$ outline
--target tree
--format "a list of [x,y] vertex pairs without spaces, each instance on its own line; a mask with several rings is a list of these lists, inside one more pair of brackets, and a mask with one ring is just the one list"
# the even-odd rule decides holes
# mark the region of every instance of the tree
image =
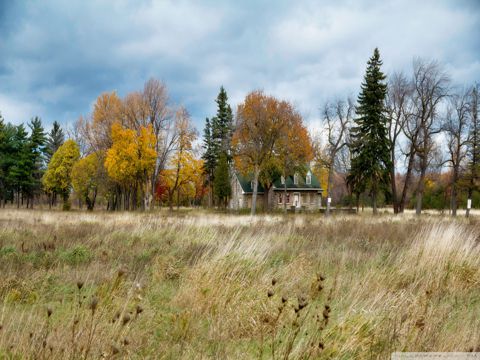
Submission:
[[210,121],[208,117],[206,119],[203,139],[203,143],[202,147],[203,149],[203,153],[202,158],[204,162],[204,166],[203,171],[206,176],[206,181],[209,188],[208,206],[211,207],[213,204],[213,187],[215,171],[217,159],[215,152],[215,148],[213,143],[212,132]]
[[[327,188],[326,195],[331,198],[331,192],[336,161],[338,154],[347,144],[348,132],[354,111],[354,106],[352,101],[348,98],[347,102],[340,100],[336,101],[334,104],[326,103],[323,112],[323,119],[327,135],[326,157],[324,162],[328,173],[327,178]],[[327,201],[326,217],[330,212],[330,202]]]
[[[190,117],[186,109],[182,108],[177,111],[175,118],[175,123],[177,138],[175,151],[170,161],[170,168],[165,170],[163,173],[164,180],[167,185],[169,209],[173,211],[173,196],[177,193],[177,206],[179,206],[180,192],[181,188],[186,184],[191,182],[195,174],[203,166],[202,162],[195,161],[193,154],[193,147],[192,145],[196,138],[197,134],[190,120]],[[202,163],[199,169],[197,165]]]
[[46,150],[45,155],[47,164],[50,161],[52,156],[65,141],[65,136],[63,130],[58,122],[54,120],[53,126],[46,140]]
[[[219,93],[215,101],[217,104],[217,115],[210,120],[207,117],[204,133],[204,142],[203,147],[204,153],[202,157],[204,161],[204,172],[207,177],[207,181],[210,187],[212,191],[215,179],[215,169],[222,156],[226,157],[228,165],[232,162],[232,149],[231,142],[233,127],[233,116],[231,108],[228,102],[228,96],[223,86],[221,86]],[[211,197],[209,199],[209,206],[213,205]],[[228,180],[231,174],[228,172]],[[211,191],[211,194],[215,192]]]
[[9,159],[9,167],[7,175],[7,182],[10,186],[13,197],[16,195],[17,209],[21,204],[23,205],[24,196],[30,185],[30,178],[32,167],[32,162],[30,150],[28,144],[28,134],[23,124],[16,126],[13,135],[12,142],[11,155]]
[[101,173],[102,169],[101,158],[97,153],[92,153],[77,161],[72,168],[72,183],[74,191],[83,199],[84,199],[87,205],[87,210],[93,211],[97,195],[102,178]]
[[217,106],[217,115],[212,119],[211,126],[211,132],[213,151],[216,157],[216,161],[219,161],[222,152],[226,154],[228,162],[230,162],[232,158],[231,144],[231,140],[233,128],[233,116],[231,108],[227,101],[228,101],[228,96],[223,86],[222,85],[216,100]]
[[156,154],[155,149],[155,138],[151,126],[145,127],[141,127],[139,132],[134,130],[125,128],[118,123],[113,123],[111,132],[112,146],[107,151],[104,165],[106,169],[108,176],[114,180],[120,186],[123,191],[123,199],[124,209],[135,209],[138,202],[138,194],[139,190],[144,196],[146,192],[146,182],[148,182],[155,165]]
[[46,143],[47,139],[41,121],[40,117],[36,117],[31,120],[29,126],[31,132],[28,141],[28,151],[30,155],[30,163],[29,161],[30,169],[29,177],[27,180],[27,193],[28,195],[27,208],[29,204],[33,208],[34,197],[40,195],[41,187],[41,181],[44,170],[44,160],[47,153]]
[[[468,181],[468,198],[471,201],[473,193],[476,189],[478,191],[480,187],[480,128],[479,105],[479,86],[475,85],[470,92],[469,107],[470,117],[470,130],[469,135],[467,156],[468,160],[467,183]],[[467,206],[467,218],[469,215],[470,210]]]
[[54,191],[62,195],[63,201],[63,209],[67,210],[71,207],[68,201],[71,189],[71,176],[73,167],[80,157],[79,146],[72,140],[66,140],[53,155],[46,171],[42,179],[43,186],[47,192],[52,192]]
[[399,150],[400,141],[402,133],[407,130],[405,129],[411,110],[411,106],[412,84],[403,73],[394,73],[388,83],[388,89],[386,99],[387,121],[388,132],[390,144],[390,173],[391,193],[394,212],[396,214],[404,211],[406,196],[410,183],[413,167],[413,162],[415,158],[415,149],[410,146],[408,151],[404,154],[408,163],[406,175],[406,180],[403,185],[402,194],[401,199],[398,198],[397,183],[397,153]]
[[420,173],[415,195],[416,197],[416,214],[420,216],[422,209],[422,201],[427,171],[433,158],[435,146],[434,135],[439,133],[442,130],[438,123],[438,112],[441,102],[448,96],[449,88],[449,79],[438,63],[434,61],[429,62],[419,59],[415,59],[413,66],[414,70],[412,104],[413,110],[409,126],[410,140],[418,160],[419,173]]
[[386,190],[389,183],[389,170],[391,166],[390,151],[390,143],[388,137],[387,122],[385,112],[385,100],[387,88],[386,84],[384,83],[385,77],[380,68],[382,64],[378,48],[375,48],[374,53],[368,62],[366,73],[361,89],[356,110],[355,126],[351,129],[352,141],[351,147],[353,156],[350,173],[350,178],[356,180],[352,183],[362,183],[365,188],[369,190],[372,198],[373,212],[377,214],[377,196],[380,190]]
[[151,176],[151,198],[150,207],[153,207],[154,203],[153,201],[160,173],[166,166],[168,159],[172,152],[177,139],[177,135],[175,127],[175,120],[173,114],[175,113],[169,104],[168,94],[166,85],[157,79],[151,78],[146,82],[142,93],[143,101],[146,107],[148,122],[152,127],[156,139],[155,144],[156,159],[154,169]]
[[460,173],[462,169],[462,164],[467,154],[467,147],[469,139],[468,127],[469,123],[468,92],[463,92],[460,94],[455,94],[450,98],[450,102],[442,128],[446,136],[449,157],[446,161],[451,165],[452,172],[450,187],[451,185],[450,207],[452,212],[452,216],[457,216],[457,210],[458,182],[460,178]]
[[214,182],[213,187],[215,195],[224,206],[226,209],[228,202],[228,200],[231,195],[231,189],[229,169],[228,161],[226,153],[222,153],[216,166],[215,171]]
[[[278,166],[279,175],[271,170],[270,173],[274,174],[270,179],[275,180],[280,174],[286,179],[290,176],[294,176],[295,172],[305,173],[306,167],[313,157],[313,152],[312,143],[308,131],[304,125],[302,117],[292,104],[282,101],[279,106],[279,116],[282,120],[283,124],[283,129],[278,138],[274,151],[275,166],[274,169]],[[286,180],[284,186],[284,197],[286,200]],[[285,201],[283,201],[285,213],[287,210]],[[266,189],[270,187],[265,185]]]
[[236,128],[232,140],[232,144],[235,149],[237,167],[244,173],[253,173],[253,189],[251,213],[254,216],[256,209],[256,203],[258,191],[258,182],[260,173],[269,161],[271,157],[276,144],[282,133],[285,129],[285,118],[280,115],[279,108],[280,101],[271,96],[267,96],[261,91],[253,91],[247,95],[243,103],[238,106]]

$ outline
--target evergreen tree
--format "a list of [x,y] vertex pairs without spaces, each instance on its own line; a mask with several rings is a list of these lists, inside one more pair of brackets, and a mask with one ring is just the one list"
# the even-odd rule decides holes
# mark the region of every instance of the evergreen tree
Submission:
[[213,151],[215,153],[217,162],[220,158],[220,153],[223,152],[227,155],[228,162],[230,162],[232,154],[231,147],[231,140],[233,129],[233,114],[230,106],[228,103],[228,97],[226,92],[222,85],[216,100],[217,106],[217,115],[212,119],[211,126],[211,131]]
[[213,205],[212,204],[213,184],[214,175],[216,164],[216,156],[214,152],[214,148],[212,143],[211,126],[209,118],[206,118],[203,140],[203,146],[204,152],[202,158],[204,161],[203,170],[206,177],[206,184],[210,187],[209,198],[209,206]]
[[221,153],[218,163],[215,169],[213,185],[215,195],[224,206],[226,209],[228,201],[231,194],[231,188],[229,170],[229,166],[226,153]]
[[6,181],[11,194],[16,197],[17,206],[18,208],[22,202],[23,205],[23,196],[29,191],[29,179],[31,168],[31,160],[28,142],[28,134],[23,124],[22,124],[15,127],[10,151],[10,155],[7,160],[8,164],[7,165],[8,171],[6,175]]
[[375,48],[373,56],[369,60],[360,94],[357,101],[355,125],[351,131],[352,141],[351,145],[352,157],[349,181],[355,194],[368,189],[372,198],[373,211],[377,214],[377,196],[380,191],[387,191],[389,182],[388,170],[390,166],[390,144],[388,139],[387,120],[385,110],[385,99],[387,90],[386,79],[380,68],[382,64],[378,48]]
[[4,163],[7,157],[8,141],[6,130],[6,126],[3,118],[0,112],[0,206],[4,203],[6,195],[6,189],[5,176],[6,176],[4,167]]
[[48,135],[47,141],[46,144],[46,152],[45,152],[47,163],[50,162],[52,156],[65,141],[65,136],[63,130],[60,126],[60,124],[56,121],[54,121],[52,129]]
[[39,195],[41,191],[41,179],[45,169],[46,135],[40,119],[38,116],[31,120],[29,125],[31,132],[28,142],[30,158],[30,172],[28,182],[28,194],[31,201],[30,205],[33,207],[33,197]]
[[[214,186],[216,169],[222,156],[225,156],[227,163],[227,170],[232,160],[232,152],[231,141],[233,130],[233,114],[230,106],[228,103],[228,95],[222,85],[216,100],[217,106],[217,111],[216,116],[211,119],[211,121],[207,118],[204,134],[204,142],[203,146],[204,152],[203,158],[205,162],[204,169],[211,190],[215,193]],[[230,181],[229,170],[227,173],[227,180]],[[224,198],[218,199],[225,202]]]

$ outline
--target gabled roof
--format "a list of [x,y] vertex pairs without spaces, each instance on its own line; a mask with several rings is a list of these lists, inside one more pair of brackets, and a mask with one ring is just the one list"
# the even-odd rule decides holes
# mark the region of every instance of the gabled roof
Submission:
[[[309,184],[306,183],[306,176],[301,176],[300,174],[297,176],[298,182],[297,184],[294,184],[294,177],[292,176],[287,177],[285,181],[287,189],[288,190],[302,189],[305,190],[313,190],[322,191],[321,186],[316,176],[309,170],[311,177],[311,183]],[[285,186],[281,181],[281,177],[274,182],[274,190],[283,190]]]
[[[253,189],[251,184],[253,179],[253,175],[245,176],[237,172],[236,176],[241,186],[244,193],[253,193]],[[257,194],[263,194],[264,190],[263,186],[260,184],[258,184]]]
[[[306,172],[311,174],[311,184],[306,184],[306,177],[299,174],[298,177],[298,184],[294,184],[294,177],[292,176],[287,177],[286,182],[287,190],[301,190],[320,191],[324,191],[321,187],[320,183],[315,175],[310,171]],[[235,174],[242,188],[243,192],[248,194],[253,193],[252,183],[253,175],[244,176],[237,172]],[[281,181],[281,178],[279,178],[274,181],[273,186],[273,190],[284,190],[284,185]],[[258,184],[258,194],[264,194],[264,189],[261,184]]]

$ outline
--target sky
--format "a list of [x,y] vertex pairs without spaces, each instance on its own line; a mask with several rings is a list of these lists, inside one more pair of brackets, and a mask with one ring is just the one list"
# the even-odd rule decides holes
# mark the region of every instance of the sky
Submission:
[[18,124],[39,115],[47,127],[55,120],[69,127],[79,116],[90,114],[97,95],[114,89],[121,96],[141,89],[150,76],[162,80],[167,86],[172,104],[186,106],[199,132],[204,127],[204,118],[215,115],[215,99],[222,84],[226,89],[234,110],[248,92],[259,89],[293,103],[302,114],[309,128],[314,131],[318,128],[323,102],[358,94],[367,62],[375,47],[379,47],[385,74],[403,70],[409,75],[414,57],[437,60],[442,64],[456,86],[468,86],[480,81],[480,0],[454,0],[314,1],[252,1],[127,1],[74,0],[14,1],[0,0],[0,111],[6,121]]

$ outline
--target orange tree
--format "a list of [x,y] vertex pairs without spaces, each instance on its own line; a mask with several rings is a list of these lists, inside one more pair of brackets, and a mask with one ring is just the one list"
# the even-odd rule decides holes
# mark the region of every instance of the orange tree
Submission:
[[138,201],[138,191],[143,195],[147,194],[148,179],[154,169],[156,156],[155,147],[155,138],[151,126],[141,127],[138,132],[134,130],[125,128],[118,123],[114,123],[111,130],[112,146],[107,150],[105,162],[105,166],[108,176],[118,184],[123,193],[124,209],[136,208]]
[[251,214],[255,215],[259,177],[262,171],[267,172],[272,165],[280,167],[286,175],[294,168],[290,164],[303,164],[311,158],[311,146],[308,133],[302,123],[301,115],[287,101],[281,101],[271,96],[266,95],[261,91],[253,91],[247,95],[243,103],[238,106],[236,128],[231,141],[235,151],[235,164],[243,174],[253,174],[253,190]]

